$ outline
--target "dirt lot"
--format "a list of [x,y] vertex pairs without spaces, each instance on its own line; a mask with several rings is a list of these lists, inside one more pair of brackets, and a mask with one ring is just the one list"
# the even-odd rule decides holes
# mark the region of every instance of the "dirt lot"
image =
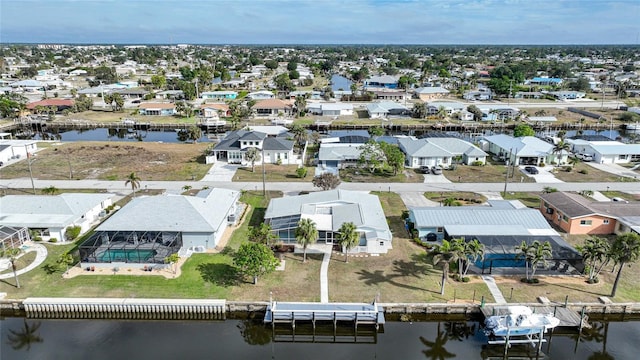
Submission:
[[[35,178],[48,180],[81,179],[122,180],[133,171],[143,180],[167,180],[175,181],[197,179],[201,178],[211,166],[204,164],[203,152],[210,144],[201,144],[132,143],[122,142],[74,142],[49,147],[37,153],[31,167]],[[29,177],[28,161],[21,161],[12,165],[2,168],[2,178],[14,178]]]

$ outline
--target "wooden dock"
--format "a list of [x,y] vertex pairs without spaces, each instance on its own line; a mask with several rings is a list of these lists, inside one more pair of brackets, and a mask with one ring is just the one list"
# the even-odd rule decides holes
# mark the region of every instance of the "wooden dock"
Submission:
[[276,323],[284,323],[291,324],[291,328],[295,328],[296,322],[301,321],[310,322],[315,329],[316,322],[333,322],[334,329],[337,327],[338,322],[353,322],[355,330],[361,324],[378,326],[385,323],[384,312],[383,308],[378,306],[376,302],[370,303],[314,303],[292,302],[279,302],[273,301],[268,305],[264,319],[264,323],[271,323],[274,328]]
[[[587,326],[586,316],[575,311],[562,306],[531,306],[530,307],[534,313],[551,314],[560,320],[559,327],[568,327],[580,329]],[[506,315],[508,312],[508,305],[489,305],[481,308],[481,311],[485,318],[498,315]]]

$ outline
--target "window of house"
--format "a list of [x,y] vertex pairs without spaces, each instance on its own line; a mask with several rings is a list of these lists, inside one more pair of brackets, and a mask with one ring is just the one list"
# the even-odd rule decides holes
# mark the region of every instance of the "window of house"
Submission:
[[603,224],[609,224],[609,219],[604,219],[603,222]]
[[581,226],[591,226],[592,224],[592,220],[581,220],[580,223]]
[[626,160],[628,156],[629,155],[624,154],[626,155],[621,155],[623,154],[619,155],[619,159],[622,160]]
[[567,216],[563,214],[562,216],[562,220],[565,222],[569,222],[567,221],[569,220]]
[[381,247],[384,246],[384,241],[380,241],[379,244]]
[[437,227],[436,232],[438,233],[442,233],[443,231],[443,227]]

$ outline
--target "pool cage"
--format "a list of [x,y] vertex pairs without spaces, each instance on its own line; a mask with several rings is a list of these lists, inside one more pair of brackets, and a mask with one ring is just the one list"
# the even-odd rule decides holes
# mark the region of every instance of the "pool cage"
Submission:
[[152,231],[100,231],[93,234],[79,246],[79,252],[80,258],[82,263],[107,263],[118,262],[142,264],[163,264],[168,256],[179,251],[182,246],[182,232]]
[[456,235],[449,238],[464,238],[469,241],[475,239],[485,246],[485,254],[484,259],[476,262],[475,265],[482,274],[491,274],[497,269],[501,269],[500,273],[505,274],[509,273],[509,268],[525,268],[525,262],[522,258],[518,257],[519,252],[517,249],[521,244],[523,240],[530,244],[537,240],[542,243],[549,241],[552,249],[552,256],[546,260],[546,265],[544,270],[558,274],[569,274],[575,272],[582,272],[584,268],[581,255],[572,247],[559,236],[532,236],[498,235],[460,236]]
[[30,240],[30,237],[28,229],[23,227],[12,227],[0,225],[0,250],[18,248],[20,248],[25,242]]

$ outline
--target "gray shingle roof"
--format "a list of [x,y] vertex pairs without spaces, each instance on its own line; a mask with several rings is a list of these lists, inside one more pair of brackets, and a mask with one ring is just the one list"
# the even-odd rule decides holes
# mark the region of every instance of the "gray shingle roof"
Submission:
[[592,201],[578,194],[563,192],[552,192],[554,193],[541,194],[540,198],[548,203],[571,218],[581,217],[595,214],[599,214],[605,216],[615,217],[634,216],[640,216],[640,202],[632,202],[628,203],[618,202],[604,202]]
[[216,188],[210,190],[207,197],[175,195],[166,195],[137,197],[95,229],[99,231],[168,231],[213,233],[218,229],[221,223],[227,221],[226,216],[239,197],[239,191]]
[[56,196],[44,195],[37,196],[23,195],[8,195],[0,198],[0,208],[2,211],[0,217],[0,224],[10,226],[44,227],[57,226],[68,226],[97,205],[115,195],[109,193],[99,194],[65,193]]
[[353,221],[359,230],[367,232],[375,232],[380,239],[391,240],[392,236],[379,200],[377,196],[362,192],[336,189],[327,191],[316,192],[303,195],[272,199],[266,211],[265,219],[271,219],[289,216],[304,215],[311,218],[319,212],[326,213],[330,208],[331,220],[331,228],[335,231],[345,222]]

